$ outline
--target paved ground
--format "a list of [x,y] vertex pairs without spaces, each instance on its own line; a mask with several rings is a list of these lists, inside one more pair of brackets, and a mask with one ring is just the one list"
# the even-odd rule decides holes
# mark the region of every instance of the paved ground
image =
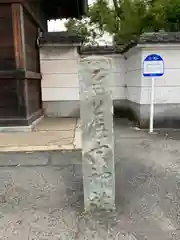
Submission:
[[79,141],[80,138],[79,133],[79,124],[76,118],[43,118],[37,125],[32,132],[0,132],[0,151],[46,151],[50,150],[71,149],[76,149],[81,147]]
[[117,211],[114,213],[95,213],[92,215],[83,213],[83,199],[82,184],[81,163],[80,151],[70,152],[32,153],[30,156],[22,153],[4,153],[0,154],[0,239],[16,240],[81,240],[85,239],[90,240],[112,240],[176,240],[180,238],[180,142],[178,139],[178,132],[162,133],[149,136],[147,132],[139,131],[132,129],[130,123],[120,121],[116,121],[115,129],[116,175],[116,201]]

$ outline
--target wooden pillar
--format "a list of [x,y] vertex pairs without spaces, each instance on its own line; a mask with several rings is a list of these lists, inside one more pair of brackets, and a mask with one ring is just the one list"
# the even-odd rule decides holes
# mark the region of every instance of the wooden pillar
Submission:
[[18,3],[15,3],[11,5],[12,7],[12,16],[13,32],[14,44],[14,48],[16,67],[18,69],[26,69],[26,63],[25,48],[25,44],[24,37],[25,39],[24,28],[24,22],[23,9],[22,5]]
[[[14,49],[15,61],[16,69],[20,69],[25,70],[25,60],[26,62],[25,51],[24,32],[24,23],[23,8],[21,4],[19,3],[14,3],[11,5],[12,11],[12,19],[13,35]],[[25,115],[27,116],[28,110],[28,106],[26,98],[26,80],[24,79],[17,79],[13,80],[16,81],[16,91],[18,102],[18,110],[19,112],[23,105],[25,111]],[[22,92],[22,85],[24,89]]]
[[0,0],[0,34],[2,41],[0,41],[0,126],[22,126],[29,125],[39,117],[42,115],[42,110],[40,98],[41,96],[41,75],[39,70],[38,51],[38,47],[36,47],[37,32],[39,25],[39,21],[35,17],[29,6],[29,2],[25,4],[25,1],[15,0]]

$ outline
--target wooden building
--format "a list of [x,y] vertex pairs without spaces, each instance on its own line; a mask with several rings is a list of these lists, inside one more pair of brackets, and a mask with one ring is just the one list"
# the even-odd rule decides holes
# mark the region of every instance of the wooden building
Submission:
[[85,12],[87,5],[87,0],[5,0],[0,0],[0,126],[26,126],[30,125],[43,114],[42,110],[41,95],[41,79],[39,53],[38,40],[40,36],[40,33],[47,31],[47,20],[71,17],[79,17]]

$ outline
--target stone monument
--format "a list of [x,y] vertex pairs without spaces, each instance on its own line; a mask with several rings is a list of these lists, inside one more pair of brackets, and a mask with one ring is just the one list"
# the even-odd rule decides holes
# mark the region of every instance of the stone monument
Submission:
[[83,177],[85,210],[87,211],[96,209],[105,210],[113,210],[115,207],[115,182],[114,159],[114,145],[113,122],[113,107],[112,96],[109,87],[109,83],[111,80],[111,60],[101,56],[99,57],[87,57],[81,60],[80,67],[80,109],[82,133],[82,165]]

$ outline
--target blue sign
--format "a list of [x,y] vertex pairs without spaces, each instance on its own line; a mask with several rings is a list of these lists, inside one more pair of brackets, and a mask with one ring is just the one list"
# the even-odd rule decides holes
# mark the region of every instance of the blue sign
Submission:
[[164,75],[164,62],[161,56],[156,54],[152,54],[148,56],[144,59],[143,66],[143,73],[144,77],[159,77]]

